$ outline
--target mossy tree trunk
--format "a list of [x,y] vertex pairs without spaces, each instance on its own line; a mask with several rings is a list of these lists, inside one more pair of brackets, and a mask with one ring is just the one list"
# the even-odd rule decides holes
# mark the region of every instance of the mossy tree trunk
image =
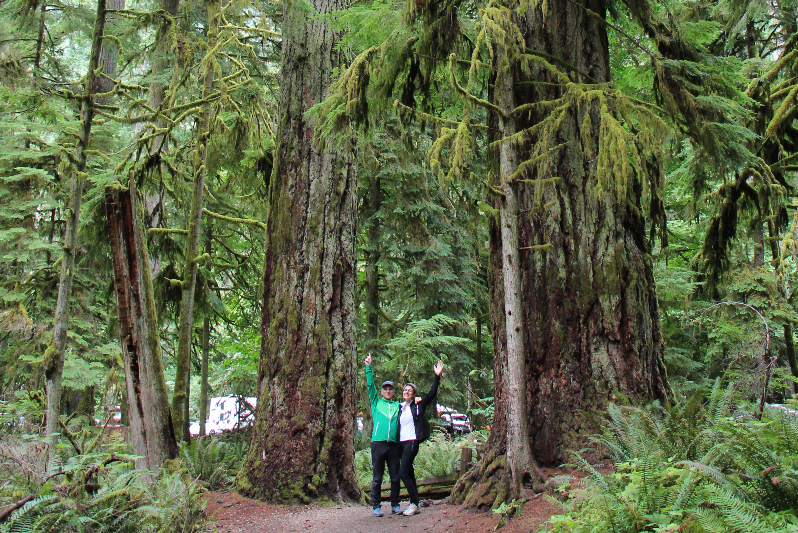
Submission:
[[[380,240],[380,220],[377,215],[381,209],[382,199],[381,179],[377,176],[371,176],[365,200],[366,206],[365,214],[366,232],[366,248],[365,252],[366,264],[366,300],[365,304],[366,316],[366,335],[367,351],[372,351],[379,346],[379,323],[380,313],[379,278],[379,263],[381,251]],[[360,387],[361,401],[363,408],[363,440],[369,443],[373,428],[373,418],[370,401],[366,387]],[[380,170],[376,167],[375,174]]]
[[[346,138],[323,144],[317,142],[306,112],[327,95],[333,70],[341,64],[335,36],[327,21],[308,13],[305,5],[296,0],[283,3],[282,78],[279,131],[269,195],[268,238],[264,277],[264,299],[257,416],[249,451],[237,481],[237,489],[247,495],[271,501],[306,501],[323,495],[338,499],[356,499],[359,495],[354,466],[355,412],[358,394],[354,321],[356,246],[356,186],[354,145]],[[346,0],[312,0],[311,5],[319,15],[347,8]]]
[[[591,114],[590,128],[585,126],[584,115],[566,117],[559,143],[567,143],[558,156],[555,173],[563,179],[556,187],[547,188],[541,203],[552,207],[538,216],[531,186],[524,188],[520,202],[532,215],[523,218],[521,226],[521,247],[550,244],[552,248],[523,254],[525,314],[531,431],[534,455],[544,464],[558,464],[568,458],[567,451],[579,446],[589,431],[598,429],[587,424],[591,412],[600,412],[620,393],[633,400],[667,399],[668,389],[651,255],[642,214],[642,168],[620,206],[612,197],[611,184],[602,189],[595,180],[596,160],[585,155],[599,142],[599,102],[586,111]],[[584,10],[566,1],[550,8],[544,25],[539,13],[527,39],[527,46],[548,53],[576,67],[584,81],[610,82],[607,27]],[[583,0],[579,3],[604,17],[606,10],[602,0]],[[543,91],[542,100],[560,94],[557,88]],[[536,96],[530,91],[523,100],[532,101]]]
[[70,187],[66,212],[67,218],[64,236],[59,286],[54,316],[53,342],[45,351],[44,362],[47,402],[45,421],[45,431],[48,436],[60,432],[59,421],[61,401],[63,370],[68,327],[69,307],[76,257],[78,249],[78,235],[83,188],[86,178],[87,152],[90,140],[94,111],[93,90],[102,46],[106,14],[106,0],[98,0],[97,9],[87,73],[83,81],[84,85],[81,100],[79,137],[72,156],[63,160],[62,165],[66,171],[61,173],[69,178]]
[[[201,373],[199,422],[199,436],[206,436],[206,420],[208,416],[209,400],[209,385],[208,381],[210,340],[210,317],[206,315],[203,320],[202,339],[202,350]],[[213,235],[211,224],[208,224],[206,230],[205,254],[210,255]]]
[[[185,250],[179,323],[178,345],[175,357],[176,370],[172,404],[172,413],[176,434],[184,441],[190,441],[188,411],[190,383],[190,363],[194,313],[194,301],[198,268],[199,253],[207,159],[207,145],[210,134],[211,102],[207,102],[201,107],[198,119],[193,162],[194,166],[193,189],[187,229],[188,233]],[[217,40],[220,10],[219,0],[207,0],[205,4],[207,12],[207,48],[209,55],[214,50]],[[204,64],[202,98],[207,99],[214,89],[214,65],[213,58],[207,57]]]
[[[641,213],[642,187],[639,181],[629,186],[624,207],[613,199],[611,190],[597,187],[595,159],[586,155],[599,143],[599,103],[565,116],[553,146],[565,143],[554,158],[551,174],[561,178],[556,187],[547,187],[538,199],[531,183],[518,183],[519,237],[521,284],[521,329],[523,340],[527,390],[523,398],[516,397],[511,385],[510,348],[507,300],[510,296],[502,267],[508,238],[494,220],[491,230],[491,311],[495,352],[494,377],[495,417],[485,459],[455,487],[454,500],[470,506],[493,506],[512,495],[512,476],[505,471],[506,453],[515,451],[506,435],[513,408],[525,402],[529,427],[528,440],[534,457],[540,464],[555,465],[567,460],[569,449],[578,449],[594,428],[589,421],[619,394],[638,400],[665,399],[668,391],[651,257]],[[527,51],[555,57],[559,65],[569,65],[570,76],[584,82],[599,83],[610,81],[608,43],[605,25],[573,2],[549,3],[545,19],[539,7],[521,16],[511,5],[515,24],[522,33]],[[512,76],[515,106],[559,98],[563,90],[546,70],[534,67],[528,76],[522,69],[502,69],[495,77]],[[540,122],[545,116],[533,112],[517,119],[517,132]],[[607,10],[602,0],[578,0],[580,4],[603,17]],[[492,98],[499,104],[501,82],[498,78]],[[521,161],[529,156],[523,143],[517,147]],[[528,175],[529,180],[552,177]]]
[[[519,205],[518,201],[519,183],[510,181],[510,177],[518,168],[519,156],[517,148],[508,141],[499,144],[499,176],[503,196],[499,202],[499,212],[502,282],[504,303],[505,349],[507,362],[504,375],[507,387],[506,466],[509,470],[509,498],[519,498],[524,482],[529,479],[539,486],[545,477],[532,457],[528,435],[525,347],[523,327],[521,255],[519,248]],[[503,138],[510,138],[517,132],[512,112],[515,107],[513,75],[499,74],[496,81],[494,96],[497,105],[504,115],[499,121],[500,133]],[[504,67],[508,52],[500,50],[494,56],[500,72]]]
[[178,450],[170,412],[168,394],[163,371],[150,263],[142,220],[143,216],[138,207],[135,178],[131,178],[129,188],[125,190],[108,188],[105,198],[114,274],[114,284],[120,341],[122,346],[125,378],[125,399],[130,441],[134,454],[141,456],[136,462],[137,467],[157,471],[165,460],[177,457]]

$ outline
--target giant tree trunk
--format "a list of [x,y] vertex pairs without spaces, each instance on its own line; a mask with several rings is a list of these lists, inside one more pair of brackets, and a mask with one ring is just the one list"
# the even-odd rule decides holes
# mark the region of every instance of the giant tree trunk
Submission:
[[[356,189],[354,147],[345,139],[322,145],[316,142],[305,112],[326,96],[333,70],[340,65],[339,53],[335,49],[336,38],[327,21],[308,13],[300,2],[290,1],[283,4],[282,87],[278,141],[269,193],[268,242],[265,266],[262,338],[256,422],[248,455],[237,480],[238,489],[246,495],[274,501],[306,501],[314,497],[357,498],[359,494],[354,467],[354,434],[358,387],[356,378],[354,317],[356,253],[355,249]],[[312,5],[320,15],[346,8],[346,0],[312,0]]]
[[[176,371],[172,405],[172,412],[176,435],[181,435],[184,441],[190,441],[188,412],[190,383],[190,361],[193,332],[194,300],[198,267],[198,258],[203,207],[207,156],[207,145],[209,141],[211,106],[210,101],[202,106],[198,119],[194,155],[194,174],[193,189],[187,229],[188,233],[186,242],[179,323],[178,345],[175,358]],[[207,44],[208,54],[214,53],[217,39],[220,5],[219,0],[209,0],[205,3],[207,11]],[[214,75],[214,58],[206,58],[204,68],[202,98],[206,100],[213,91]]]
[[[630,184],[625,206],[618,208],[611,191],[598,189],[595,178],[596,160],[587,156],[586,142],[598,147],[599,118],[597,105],[565,116],[558,139],[551,145],[566,143],[554,158],[551,176],[527,176],[531,179],[560,176],[558,185],[544,190],[542,201],[536,202],[531,184],[519,184],[519,192],[520,224],[523,341],[525,352],[527,390],[525,399],[532,453],[540,463],[554,465],[566,460],[568,450],[578,448],[592,429],[588,421],[620,393],[631,399],[665,399],[668,390],[651,258],[645,238],[645,226],[641,214],[641,183]],[[496,361],[494,367],[496,410],[486,459],[456,486],[453,499],[471,506],[495,505],[510,495],[510,484],[496,484],[508,474],[501,474],[510,442],[505,437],[514,403],[525,401],[512,395],[507,355],[510,349],[505,328],[505,286],[501,266],[505,235],[496,228],[491,228],[492,318]],[[609,82],[608,42],[604,25],[572,2],[549,2],[545,22],[539,7],[516,19],[528,51],[541,52],[573,67],[572,75],[593,83]],[[520,69],[514,71],[515,106],[560,97],[563,91],[543,68],[533,69],[528,79]],[[582,5],[602,16],[607,11],[602,0],[579,0]],[[519,132],[543,119],[534,112],[517,121]],[[585,111],[591,114],[590,125],[583,120]],[[520,84],[526,80],[550,83]],[[549,249],[531,249],[548,243]],[[521,145],[522,160],[528,156]],[[498,97],[500,80],[493,96]]]
[[59,422],[62,388],[63,369],[68,325],[69,307],[78,243],[78,233],[84,181],[87,162],[86,150],[89,144],[94,112],[94,105],[92,93],[102,45],[106,14],[106,0],[98,0],[97,10],[87,73],[84,80],[84,88],[81,100],[80,118],[81,122],[80,137],[75,146],[75,153],[66,164],[68,170],[65,174],[70,178],[70,190],[66,212],[67,217],[61,262],[61,271],[54,318],[54,327],[53,342],[46,350],[44,356],[44,369],[46,380],[47,403],[45,421],[45,431],[48,436],[60,432]]
[[[568,143],[560,152],[555,174],[563,179],[556,187],[549,187],[541,203],[553,202],[550,212],[524,218],[521,227],[521,247],[550,243],[548,251],[530,251],[523,256],[525,311],[531,431],[534,455],[544,464],[556,464],[567,459],[567,451],[581,445],[591,428],[588,424],[589,413],[602,411],[618,392],[633,400],[665,399],[668,391],[656,293],[641,204],[642,187],[639,180],[629,186],[625,205],[618,208],[610,190],[598,191],[594,176],[597,162],[585,155],[584,141],[598,147],[599,122],[597,102],[589,111],[593,117],[591,130],[582,132],[584,115],[566,117],[561,142]],[[605,26],[576,5],[566,2],[550,7],[545,24],[535,24],[526,45],[558,57],[599,83],[610,80],[608,43]],[[536,213],[531,187],[527,187],[520,201],[523,207]],[[603,16],[606,8],[601,0],[582,0],[582,4]],[[556,89],[542,99],[559,93]]]
[[163,372],[154,296],[148,252],[135,190],[135,178],[131,178],[129,190],[107,189],[105,199],[108,218],[119,332],[123,355],[130,440],[134,453],[143,457],[136,461],[136,467],[158,471],[165,459],[176,458],[178,451],[168,401],[168,393]]

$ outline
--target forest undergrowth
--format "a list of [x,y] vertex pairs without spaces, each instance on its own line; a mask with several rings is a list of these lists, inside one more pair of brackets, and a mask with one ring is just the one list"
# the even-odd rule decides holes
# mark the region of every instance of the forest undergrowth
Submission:
[[719,378],[710,392],[698,390],[687,399],[671,407],[612,405],[607,412],[603,433],[592,438],[594,445],[612,458],[613,466],[610,473],[600,472],[574,451],[575,462],[585,477],[565,476],[555,480],[557,497],[546,496],[561,506],[563,513],[552,518],[548,525],[550,532],[696,532],[798,532],[798,400],[789,400],[783,405],[767,405],[759,418],[758,405],[742,402],[733,382],[724,389]]
[[21,391],[14,402],[3,402],[0,406],[0,509],[0,533],[34,532],[192,532],[201,530],[205,522],[203,494],[208,490],[220,490],[231,483],[242,461],[247,441],[244,435],[233,433],[222,439],[215,437],[195,439],[189,444],[181,443],[179,457],[167,463],[156,473],[134,467],[135,458],[125,441],[124,428],[89,427],[82,419],[64,421],[62,433],[68,443],[49,449],[41,432],[43,409],[40,396]]

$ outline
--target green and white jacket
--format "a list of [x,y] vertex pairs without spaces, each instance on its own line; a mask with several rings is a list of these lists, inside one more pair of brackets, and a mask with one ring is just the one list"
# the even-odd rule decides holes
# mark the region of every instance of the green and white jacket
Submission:
[[371,438],[372,441],[377,441],[398,442],[399,414],[402,402],[385,400],[380,394],[374,382],[372,366],[367,366],[366,371],[367,384],[371,406],[373,421],[373,430]]

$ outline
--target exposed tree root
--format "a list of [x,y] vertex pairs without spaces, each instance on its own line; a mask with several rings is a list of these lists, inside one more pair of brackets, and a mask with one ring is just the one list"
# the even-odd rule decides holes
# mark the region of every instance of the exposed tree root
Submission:
[[450,499],[454,503],[473,508],[484,510],[495,507],[506,501],[510,490],[509,473],[505,467],[506,457],[494,450],[489,452],[479,463],[458,481],[453,490]]

